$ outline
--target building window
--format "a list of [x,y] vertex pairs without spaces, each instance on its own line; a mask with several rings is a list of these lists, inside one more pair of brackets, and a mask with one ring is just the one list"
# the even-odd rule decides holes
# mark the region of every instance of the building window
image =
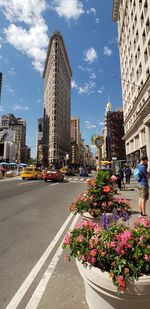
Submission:
[[144,12],[146,16],[146,14],[148,9],[148,5],[147,0],[145,0],[144,7]]
[[148,58],[147,47],[144,52],[144,54],[145,64],[148,60]]
[[142,0],[139,0],[139,7],[141,10],[142,4]]
[[147,35],[149,33],[150,29],[150,24],[149,19],[148,17],[146,24],[146,29]]
[[143,46],[145,42],[146,40],[146,38],[145,29],[142,34]]
[[141,26],[143,26],[144,20],[144,18],[143,11],[140,18],[141,22]]

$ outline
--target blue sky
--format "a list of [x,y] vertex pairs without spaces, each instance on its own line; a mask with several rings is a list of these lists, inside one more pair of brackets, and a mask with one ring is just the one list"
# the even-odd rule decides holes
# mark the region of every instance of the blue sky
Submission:
[[[0,0],[0,70],[3,74],[2,97],[0,107],[0,115],[13,112],[16,117],[21,117],[25,119],[27,124],[27,145],[31,147],[32,155],[35,156],[36,135],[37,119],[43,116],[43,84],[42,73],[50,35],[55,31],[60,31],[64,39],[73,74],[72,79],[71,110],[71,114],[80,118],[80,129],[85,143],[90,145],[90,140],[91,134],[100,134],[103,127],[104,117],[106,104],[108,100],[108,95],[112,105],[112,110],[122,106],[121,95],[119,53],[117,39],[117,25],[112,20],[112,12],[113,0],[27,0]],[[116,75],[115,79],[112,75]]]

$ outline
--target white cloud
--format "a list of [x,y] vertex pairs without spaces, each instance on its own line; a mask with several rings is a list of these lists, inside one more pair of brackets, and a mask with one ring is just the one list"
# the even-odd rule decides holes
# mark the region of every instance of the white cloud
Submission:
[[98,93],[101,94],[104,92],[104,87],[103,86],[99,88],[101,89],[98,89]]
[[95,18],[95,22],[98,24],[100,22],[99,18]]
[[103,122],[99,120],[97,121],[100,126],[103,126],[104,124],[104,122]]
[[73,89],[77,89],[78,87],[75,81],[73,79],[71,82],[71,88]]
[[103,51],[104,55],[109,56],[113,55],[112,54],[112,51],[109,47],[105,46],[104,47],[104,53]]
[[13,107],[13,109],[14,111],[19,110],[25,111],[29,110],[29,107],[25,106],[23,106],[15,104]]
[[1,0],[0,2],[0,6],[2,9],[2,11],[8,20],[12,23],[17,22],[15,21],[23,22],[27,24],[31,24],[31,25],[37,21],[37,19],[41,18],[41,13],[45,11],[46,9],[46,4],[45,0],[26,0],[22,1],[18,0]]
[[[4,29],[5,37],[6,35],[6,40],[18,50],[33,59],[32,63],[35,69],[41,72],[43,71],[43,65],[46,55],[45,48],[47,47],[49,39],[47,34],[48,28],[41,14],[46,10],[46,0],[26,0],[22,1],[18,0],[1,0],[0,4],[0,8],[2,8],[2,11],[11,24],[8,27]],[[24,23],[26,26],[26,28],[21,26],[16,25],[16,23]]]
[[90,78],[92,79],[96,79],[96,74],[95,73],[91,73]]
[[94,89],[96,85],[95,82],[90,81],[86,83],[85,84],[83,87],[79,86],[78,89],[78,93],[81,94],[89,94],[94,91],[92,90]]
[[91,46],[88,50],[84,51],[85,56],[84,60],[90,64],[94,62],[97,58],[98,57],[97,54],[96,50],[92,47]]
[[118,38],[116,37],[111,37],[113,38],[109,40],[109,44],[113,44],[118,43]]
[[84,12],[83,3],[79,0],[53,0],[52,5],[53,10],[55,10],[60,17],[63,17],[67,19],[68,20],[72,19],[77,20]]
[[94,8],[89,8],[91,9],[87,10],[87,14],[91,14],[95,15],[96,13],[96,9]]
[[78,67],[81,71],[86,72],[87,72],[91,73],[92,71],[92,69],[88,67],[82,67],[80,64]]
[[90,121],[85,121],[85,125],[87,129],[91,129],[96,128],[96,125],[91,123]]
[[86,82],[83,86],[79,86],[73,79],[71,82],[71,85],[72,89],[76,89],[78,93],[78,94],[82,95],[80,94],[90,94],[95,91],[94,90],[94,89],[96,85],[96,83],[92,81]]

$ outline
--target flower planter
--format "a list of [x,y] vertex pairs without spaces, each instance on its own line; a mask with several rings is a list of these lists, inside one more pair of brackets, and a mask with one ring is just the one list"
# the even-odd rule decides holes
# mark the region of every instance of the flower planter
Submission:
[[79,271],[84,281],[85,288],[86,294],[86,298],[89,308],[90,309],[142,309],[140,308],[149,309],[150,307],[150,276],[143,276],[139,277],[139,280],[132,280],[128,282],[125,292],[118,293],[117,288],[113,283],[112,280],[107,272],[103,272],[99,269],[95,267],[91,266],[84,267],[83,264],[76,259],[76,263]]
[[[100,223],[101,221],[101,215],[97,216],[98,217],[93,217],[90,213],[86,212],[84,212],[81,216],[82,219],[85,220],[91,220],[95,222],[96,223]],[[112,223],[113,221],[113,214],[111,213],[106,213],[107,218],[109,218],[109,223]]]

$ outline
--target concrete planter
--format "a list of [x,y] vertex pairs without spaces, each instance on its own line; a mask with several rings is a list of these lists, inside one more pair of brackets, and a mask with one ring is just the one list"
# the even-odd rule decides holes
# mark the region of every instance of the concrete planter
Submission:
[[150,307],[150,276],[142,276],[137,280],[131,280],[128,284],[125,292],[119,293],[118,292],[107,272],[103,272],[99,269],[95,267],[89,267],[91,266],[84,267],[76,258],[76,263],[79,271],[84,281],[86,296],[87,303],[90,309],[142,309],[140,308],[149,309]]
[[[101,215],[97,216],[98,217],[93,217],[92,215],[87,212],[84,212],[81,216],[82,219],[85,220],[91,220],[97,223],[100,223],[101,221]],[[106,215],[109,219],[109,222],[110,224],[113,220],[113,214],[111,213],[106,213]]]

